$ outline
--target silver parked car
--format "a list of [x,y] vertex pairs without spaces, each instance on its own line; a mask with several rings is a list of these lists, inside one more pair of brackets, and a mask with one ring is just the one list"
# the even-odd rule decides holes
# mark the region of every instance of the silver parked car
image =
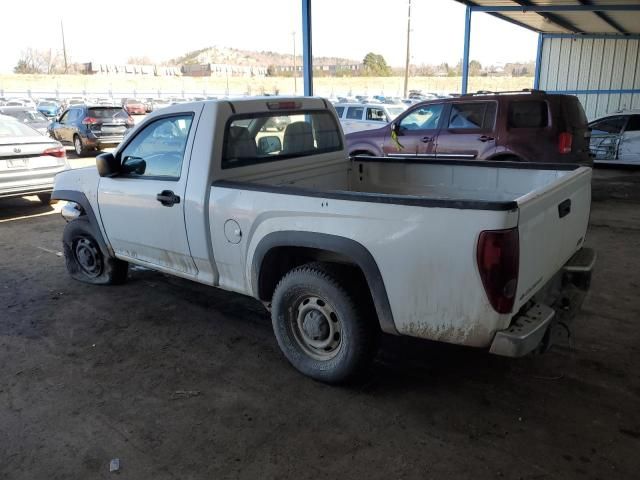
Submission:
[[0,107],[0,114],[12,117],[21,122],[31,127],[43,135],[48,135],[48,127],[51,122],[42,113],[35,109],[30,107]]
[[640,110],[623,110],[608,114],[589,123],[591,131],[590,148],[595,163],[600,164],[635,165],[640,165]]
[[49,203],[55,175],[60,172],[69,168],[64,147],[57,141],[42,135],[30,127],[11,117],[0,115],[0,197],[12,197],[28,195],[37,195],[41,202],[45,204]]

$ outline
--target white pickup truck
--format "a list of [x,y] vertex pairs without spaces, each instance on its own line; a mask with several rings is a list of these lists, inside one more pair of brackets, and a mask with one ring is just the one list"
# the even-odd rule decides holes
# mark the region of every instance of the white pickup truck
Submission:
[[[334,108],[322,98],[267,98],[175,104],[149,116],[135,128],[115,152],[98,155],[97,166],[63,172],[56,177],[53,199],[69,201],[61,210],[67,222],[63,237],[66,266],[73,279],[99,284],[120,283],[126,280],[129,262],[260,299],[271,312],[275,336],[285,356],[301,372],[325,382],[344,382],[363,370],[374,355],[379,331],[481,348],[502,356],[522,356],[546,345],[554,324],[579,308],[589,283],[596,254],[583,246],[590,212],[591,168],[570,165],[348,157]],[[266,127],[282,120],[276,117],[289,117],[285,131],[276,134]]]

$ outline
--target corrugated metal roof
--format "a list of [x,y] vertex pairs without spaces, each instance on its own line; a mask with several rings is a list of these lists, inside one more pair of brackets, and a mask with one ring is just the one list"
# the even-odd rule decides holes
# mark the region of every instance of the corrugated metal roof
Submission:
[[[627,34],[640,35],[640,11],[597,11],[580,10],[576,11],[536,12],[514,11],[489,13],[495,16],[541,33],[610,34],[614,35]],[[580,7],[593,6],[606,8],[607,5],[623,5],[638,6],[640,2],[635,0],[495,0],[455,0],[466,5],[489,7],[507,7],[576,6]]]

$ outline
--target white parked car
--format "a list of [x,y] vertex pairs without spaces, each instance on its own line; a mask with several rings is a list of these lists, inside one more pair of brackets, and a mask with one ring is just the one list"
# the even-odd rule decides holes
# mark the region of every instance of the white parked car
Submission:
[[42,135],[32,128],[17,120],[12,117],[0,115],[0,197],[13,197],[27,195],[37,195],[43,204],[49,204],[55,174],[69,168],[64,147],[57,141]]
[[[549,344],[555,324],[565,324],[582,303],[596,255],[584,245],[590,210],[591,168],[576,165],[536,164],[390,158],[349,158],[333,108],[322,98],[301,97],[244,99],[176,104],[148,115],[114,153],[99,154],[95,166],[58,174],[52,198],[69,201],[61,212],[68,221],[62,237],[67,270],[74,279],[95,284],[124,283],[130,263],[257,298],[270,310],[275,336],[286,358],[302,373],[325,382],[343,382],[365,369],[374,355],[379,331],[482,348],[499,355],[519,357]],[[287,117],[284,132],[272,132],[265,127]]]
[[342,125],[344,133],[346,134],[358,131],[373,129],[381,127],[392,121],[399,115],[406,110],[407,106],[402,104],[396,105],[376,103],[377,104],[357,103],[337,103],[334,107]]
[[606,164],[617,164],[640,165],[640,110],[624,110],[619,112],[612,113],[593,121],[588,125],[591,129],[590,149],[595,163]]

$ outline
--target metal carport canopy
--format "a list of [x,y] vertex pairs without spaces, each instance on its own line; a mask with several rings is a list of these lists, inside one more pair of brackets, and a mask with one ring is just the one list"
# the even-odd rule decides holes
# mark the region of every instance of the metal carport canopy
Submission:
[[484,12],[506,21],[539,33],[538,51],[536,61],[536,73],[534,84],[538,88],[543,39],[552,37],[575,38],[640,39],[640,2],[636,0],[513,0],[454,0],[467,6],[465,21],[465,36],[463,58],[462,93],[467,93],[471,18],[473,12]]

